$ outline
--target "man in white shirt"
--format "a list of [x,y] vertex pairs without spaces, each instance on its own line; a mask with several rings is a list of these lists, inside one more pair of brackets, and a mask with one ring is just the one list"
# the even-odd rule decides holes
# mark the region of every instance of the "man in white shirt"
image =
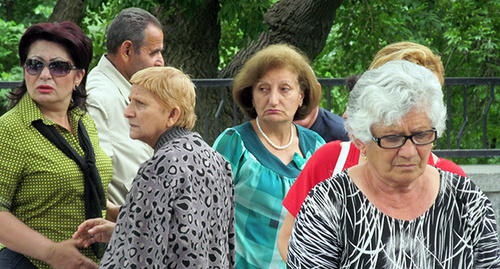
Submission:
[[87,80],[88,106],[88,112],[95,122],[98,131],[100,146],[112,159],[113,167],[113,178],[108,188],[108,194],[109,200],[117,205],[122,205],[140,164],[152,156],[153,149],[141,141],[133,140],[129,137],[130,126],[123,113],[129,102],[128,98],[131,86],[129,80],[134,73],[147,67],[165,65],[161,52],[163,48],[163,34],[160,22],[147,11],[137,8],[129,8],[122,11],[110,24],[107,34],[107,54],[103,55],[98,64],[89,74]]

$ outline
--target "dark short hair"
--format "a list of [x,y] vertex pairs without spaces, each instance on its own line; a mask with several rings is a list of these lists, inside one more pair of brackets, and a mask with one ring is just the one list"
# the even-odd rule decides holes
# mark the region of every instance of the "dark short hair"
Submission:
[[150,13],[140,8],[128,8],[121,11],[111,22],[107,31],[107,38],[106,45],[108,54],[116,54],[123,42],[130,40],[134,46],[134,51],[136,55],[144,44],[145,35],[145,30],[150,24],[162,30],[161,24],[157,18]]
[[353,89],[355,85],[361,76],[362,75],[356,74],[345,79],[346,88],[348,92],[351,92]]
[[[93,55],[93,47],[91,39],[83,32],[79,26],[74,23],[69,21],[58,23],[46,23],[34,24],[27,29],[20,40],[18,48],[19,58],[22,67],[26,61],[31,45],[37,41],[42,40],[53,42],[58,44],[64,47],[70,56],[73,63],[78,69],[84,69],[85,73],[80,85],[76,86],[76,90],[72,94],[72,103],[69,108],[79,107],[86,111],[86,81],[89,68]],[[27,91],[25,79],[22,85],[11,93],[9,97],[11,100],[11,108],[17,104]]]
[[265,73],[273,68],[287,68],[296,74],[300,89],[304,93],[303,104],[296,112],[293,120],[298,120],[303,119],[310,114],[313,109],[318,106],[322,95],[321,88],[315,75],[309,64],[309,61],[306,55],[298,49],[288,44],[275,44],[267,47],[258,52],[247,61],[236,76],[233,82],[233,98],[245,115],[253,119],[257,118],[257,113],[252,103],[253,97],[253,87],[259,79],[263,77]]

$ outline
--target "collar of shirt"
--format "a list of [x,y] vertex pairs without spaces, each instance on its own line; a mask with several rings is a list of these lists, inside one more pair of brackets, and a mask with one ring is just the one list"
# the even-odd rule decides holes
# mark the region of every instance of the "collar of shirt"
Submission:
[[[18,104],[18,112],[20,113],[21,117],[23,123],[27,128],[30,127],[32,122],[41,119],[45,125],[54,125],[55,123],[51,120],[45,118],[33,99],[26,92]],[[69,118],[72,123],[76,121],[83,116],[85,112],[79,108],[74,108],[69,111]]]

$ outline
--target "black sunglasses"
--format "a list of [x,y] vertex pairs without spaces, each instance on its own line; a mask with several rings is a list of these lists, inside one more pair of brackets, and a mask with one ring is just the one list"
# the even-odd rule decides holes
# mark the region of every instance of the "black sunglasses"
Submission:
[[24,65],[25,69],[28,73],[32,75],[36,75],[40,73],[45,67],[47,64],[51,74],[55,76],[62,77],[67,75],[73,70],[78,68],[73,65],[68,61],[52,61],[48,63],[35,59],[27,59]]

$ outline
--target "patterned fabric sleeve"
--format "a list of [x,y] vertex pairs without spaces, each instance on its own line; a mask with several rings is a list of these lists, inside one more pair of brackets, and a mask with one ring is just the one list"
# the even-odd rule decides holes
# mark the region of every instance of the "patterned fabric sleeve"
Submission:
[[[153,170],[153,164],[140,169],[140,179],[137,178],[127,197],[127,204],[121,209],[116,226],[101,264],[101,268],[113,268],[114,265],[121,265],[128,268],[128,266],[134,265],[138,268],[146,268],[151,265],[149,262],[160,260],[166,249],[155,247],[159,245],[166,246],[170,232],[170,227],[167,222],[172,216],[172,208],[164,207],[173,201],[172,193],[175,193],[170,186],[176,186],[178,182],[174,181],[167,185],[160,184],[165,181],[158,177],[158,172]],[[153,194],[160,191],[165,194],[157,201],[152,200]],[[156,225],[163,222],[166,225]],[[148,232],[141,232],[142,229]]]
[[474,255],[476,268],[500,268],[500,248],[494,212],[490,200],[484,200],[481,207],[476,212],[473,217],[474,221],[472,230],[474,234],[473,236],[474,240]]
[[[302,207],[298,214],[289,243],[287,261],[287,268],[339,268],[342,246],[340,222],[342,213],[342,202],[338,198],[342,196],[342,192],[324,191],[330,188],[322,188],[314,187],[304,202]],[[325,184],[323,181],[320,185]]]
[[238,178],[239,166],[242,155],[243,156],[245,149],[240,134],[233,129],[229,128],[224,131],[216,140],[213,145],[213,148],[222,155],[225,159],[231,163],[233,174],[233,178],[236,179]]
[[2,149],[0,152],[0,173],[2,176],[0,179],[0,211],[10,211],[11,203],[16,191],[16,187],[21,177],[22,169],[24,165],[24,154],[20,154],[18,145],[15,141],[11,126],[7,126],[4,123],[0,125],[0,148]]
[[[472,233],[471,237],[474,250],[474,265],[478,268],[500,268],[500,247],[494,210],[493,210],[491,201],[487,197],[473,182],[466,178],[464,181],[459,181],[458,187],[459,191],[458,195],[467,205],[471,228]],[[457,178],[457,175],[451,175]],[[464,187],[460,186],[462,185],[467,185]]]

